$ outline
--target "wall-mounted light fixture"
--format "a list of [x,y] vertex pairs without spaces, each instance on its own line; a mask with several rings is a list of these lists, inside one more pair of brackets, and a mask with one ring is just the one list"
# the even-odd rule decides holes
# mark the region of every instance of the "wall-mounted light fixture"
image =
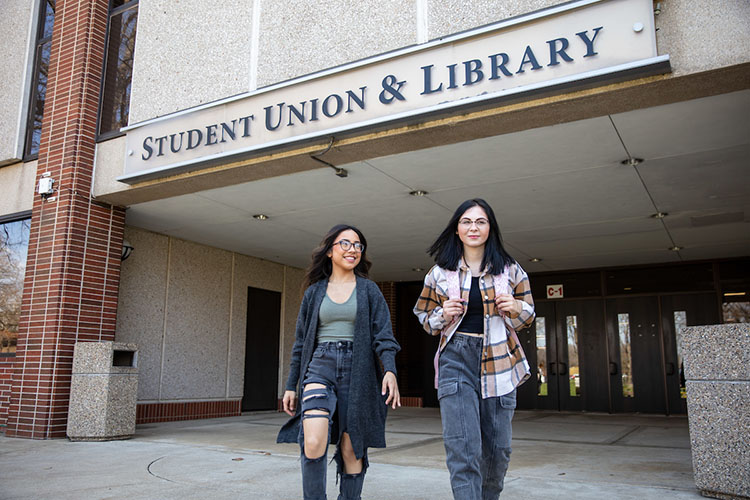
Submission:
[[535,263],[540,262],[543,260],[540,258],[533,257],[535,258],[531,258],[530,257],[529,262]]
[[41,177],[38,182],[38,186],[37,191],[42,198],[46,200],[54,193],[54,179],[51,178],[51,174],[49,172],[45,172]]
[[426,192],[428,191],[420,190],[414,190],[409,193],[412,196],[419,197],[423,197],[430,193]]
[[326,161],[319,158],[330,150],[334,142],[334,137],[332,136],[328,145],[325,150],[319,153],[309,155],[312,159],[329,167],[335,170],[335,175],[341,178],[345,178],[348,177],[348,172],[345,168],[338,167]]
[[132,245],[128,240],[124,239],[122,244],[121,261],[123,261],[127,259],[131,254],[134,249]]
[[254,219],[264,221],[264,220],[268,220],[269,218],[267,215],[263,214],[257,214],[253,215],[253,217]]

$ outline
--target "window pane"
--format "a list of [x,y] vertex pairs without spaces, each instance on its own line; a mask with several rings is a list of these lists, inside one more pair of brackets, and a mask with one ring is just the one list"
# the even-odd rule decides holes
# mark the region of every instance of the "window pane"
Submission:
[[678,362],[680,373],[680,393],[682,398],[686,399],[686,393],[684,373],[683,359],[681,351],[681,342],[682,330],[687,326],[686,311],[674,311],[673,315],[674,319],[674,326],[675,330]]
[[47,39],[51,38],[53,28],[55,11],[54,2],[50,0],[46,1],[44,6],[45,8],[44,16],[42,20],[43,23],[41,39]]
[[36,44],[34,79],[29,106],[29,114],[27,125],[25,151],[25,156],[32,156],[38,154],[41,135],[42,121],[46,96],[47,80],[51,49],[51,39],[54,20],[54,2],[49,0],[43,3],[40,23],[41,23]]
[[30,219],[0,224],[0,354],[15,353],[18,334],[18,328],[20,317],[23,285],[29,236]]
[[750,302],[726,302],[722,304],[723,317],[724,323],[750,323]]
[[110,5],[110,10],[113,10],[128,3],[129,0],[111,0]]
[[137,3],[133,8],[129,8],[110,17],[109,36],[105,68],[103,97],[100,121],[100,134],[118,130],[127,125],[128,121],[133,62],[137,22]]
[[577,316],[566,316],[566,322],[568,353],[570,385],[570,395],[574,397],[580,396],[581,392],[580,367],[579,365],[578,346],[579,339],[578,337]]
[[538,396],[548,396],[548,390],[546,372],[547,361],[546,348],[546,323],[544,317],[537,316],[535,320],[535,329],[538,371],[537,370],[538,386]]
[[29,138],[30,144],[28,144],[28,154],[33,155],[38,154],[41,136],[43,115],[46,98],[46,94],[49,64],[51,48],[51,40],[39,47],[37,56],[39,64],[32,111],[33,116],[30,125],[31,129]]
[[634,397],[634,392],[632,374],[632,366],[631,343],[629,317],[629,313],[618,314],[618,326],[619,334],[620,356],[622,383],[622,389],[623,397]]

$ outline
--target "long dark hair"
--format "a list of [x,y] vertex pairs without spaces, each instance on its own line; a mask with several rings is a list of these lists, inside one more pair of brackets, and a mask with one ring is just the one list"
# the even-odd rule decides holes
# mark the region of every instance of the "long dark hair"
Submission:
[[485,200],[478,198],[465,201],[457,208],[446,227],[426,252],[435,259],[436,264],[442,268],[455,271],[458,267],[459,261],[463,254],[463,245],[457,233],[459,220],[466,211],[475,206],[482,208],[486,214],[490,225],[489,235],[485,245],[483,259],[481,265],[490,274],[498,274],[502,273],[506,265],[510,265],[516,262],[503,247],[501,233],[493,210]]
[[347,230],[351,230],[357,233],[360,241],[365,247],[363,251],[359,262],[354,270],[355,275],[368,279],[369,270],[372,264],[367,258],[366,254],[367,248],[367,242],[362,232],[357,228],[353,226],[344,224],[339,224],[330,229],[323,239],[318,247],[313,251],[311,263],[307,271],[303,285],[303,289],[317,282],[328,278],[332,273],[332,263],[327,254],[332,248],[340,233]]

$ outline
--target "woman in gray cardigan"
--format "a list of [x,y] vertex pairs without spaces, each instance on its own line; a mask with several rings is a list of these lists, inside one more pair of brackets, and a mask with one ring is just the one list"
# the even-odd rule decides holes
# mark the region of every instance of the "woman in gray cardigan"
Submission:
[[338,225],[332,228],[314,252],[306,277],[306,288],[297,321],[295,343],[292,351],[290,372],[283,400],[283,410],[293,417],[281,428],[277,442],[300,442],[304,500],[326,499],[326,456],[329,442],[337,444],[335,459],[341,480],[339,500],[360,500],[367,463],[367,447],[385,447],[385,421],[388,404],[394,409],[401,404],[396,378],[395,355],[400,348],[393,336],[388,306],[378,286],[367,278],[370,264],[366,257],[366,241],[363,234],[354,226]]

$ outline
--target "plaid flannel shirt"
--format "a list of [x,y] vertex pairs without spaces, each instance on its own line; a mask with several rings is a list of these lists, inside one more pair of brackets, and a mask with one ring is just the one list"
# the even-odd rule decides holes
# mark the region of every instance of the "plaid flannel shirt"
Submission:
[[[513,318],[510,314],[501,315],[495,304],[495,291],[492,276],[483,271],[479,276],[480,291],[483,297],[484,327],[484,344],[481,364],[482,368],[482,398],[497,397],[510,393],[530,376],[530,367],[520,346],[508,345],[508,326],[516,331],[531,326],[535,316],[533,299],[528,277],[525,271],[517,263],[508,267],[509,284],[515,298],[522,306],[522,312]],[[414,312],[426,331],[432,335],[441,335],[439,351],[443,350],[455,332],[463,317],[457,318],[449,324],[444,320],[442,304],[448,299],[448,288],[447,271],[435,265],[425,277],[423,290],[414,308]],[[468,301],[472,276],[471,271],[461,258],[458,274],[462,298]],[[500,333],[491,337],[503,339],[493,344],[489,342],[489,331]]]

